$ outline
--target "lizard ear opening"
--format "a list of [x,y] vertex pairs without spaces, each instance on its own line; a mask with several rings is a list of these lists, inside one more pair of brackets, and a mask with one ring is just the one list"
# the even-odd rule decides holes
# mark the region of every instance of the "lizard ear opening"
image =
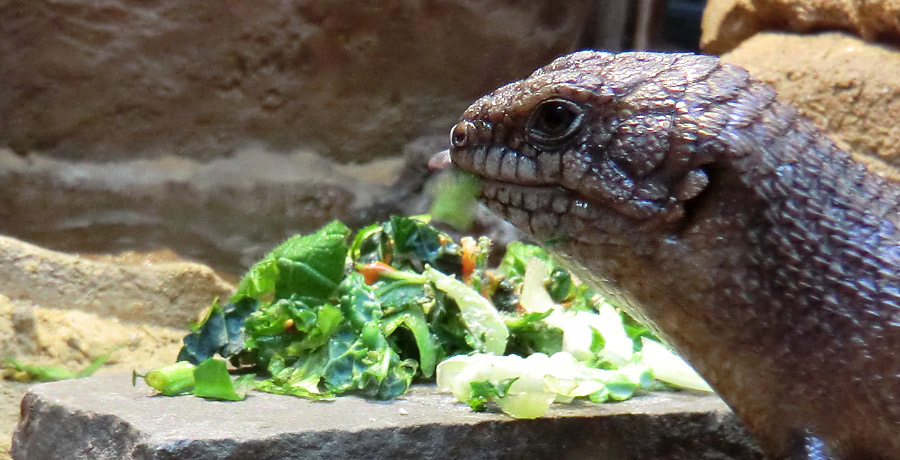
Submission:
[[526,137],[535,143],[544,145],[560,143],[571,137],[582,125],[584,118],[583,109],[575,103],[566,99],[554,98],[543,101],[534,108],[526,125]]

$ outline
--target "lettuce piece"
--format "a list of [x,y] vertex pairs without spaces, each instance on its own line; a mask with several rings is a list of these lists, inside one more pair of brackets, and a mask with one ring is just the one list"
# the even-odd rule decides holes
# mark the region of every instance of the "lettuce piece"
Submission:
[[193,370],[194,380],[193,395],[208,399],[232,401],[239,401],[244,399],[252,375],[242,376],[237,382],[233,382],[228,372],[225,361],[210,358],[202,362]]
[[225,358],[229,358],[238,354],[245,349],[244,320],[257,309],[258,301],[249,298],[245,298],[221,307],[215,299],[205,317],[195,329],[182,340],[184,344],[175,361],[186,361],[196,365],[217,354]]
[[563,334],[562,330],[549,324],[544,320],[553,312],[548,311],[541,313],[526,313],[522,315],[506,316],[505,321],[510,333],[506,353],[526,356],[536,353],[552,354],[563,350]]
[[[532,418],[542,416],[553,401],[567,403],[578,397],[589,397],[597,401],[629,399],[639,389],[649,387],[653,382],[651,373],[646,366],[634,364],[615,370],[596,369],[578,361],[569,353],[562,352],[549,356],[539,353],[523,358],[515,355],[499,356],[481,354],[452,357],[440,363],[437,368],[438,390],[452,392],[457,399],[463,402],[475,400],[477,406],[489,401],[495,402],[503,412],[517,418]],[[504,395],[476,392],[489,384],[495,385],[512,380]]]
[[506,251],[497,268],[497,272],[503,276],[512,280],[520,280],[525,274],[527,264],[533,257],[549,263],[550,257],[546,250],[538,246],[531,245],[516,241],[507,245]]
[[476,207],[478,194],[480,190],[480,180],[475,176],[457,169],[453,169],[452,174],[445,174],[439,178],[432,193],[433,201],[429,212],[435,219],[446,223],[460,231],[466,231],[471,228]]
[[257,382],[256,386],[259,390],[272,393],[299,396],[314,399],[325,399],[334,396],[331,392],[326,391],[321,385],[324,369],[328,361],[327,348],[323,347],[318,350],[304,355],[293,362],[291,366],[286,366],[282,356],[276,355],[269,362],[268,371],[272,377]]
[[471,288],[460,281],[442,273],[428,266],[423,274],[438,288],[445,293],[455,301],[459,307],[463,321],[471,335],[472,345],[478,351],[502,355],[506,348],[509,332],[503,319],[491,303]]
[[470,382],[471,393],[466,403],[476,412],[484,411],[486,402],[497,399],[504,398],[508,395],[509,387],[519,378],[510,378],[499,381],[495,384],[488,381],[476,381]]
[[346,260],[349,249],[347,242],[350,231],[342,222],[334,221],[322,228],[314,234],[294,236],[277,247],[251,268],[241,281],[236,292],[232,297],[232,302],[245,298],[263,299],[272,294],[288,295],[299,290],[306,296],[316,299],[326,299],[333,293],[343,276],[346,266]]
[[413,359],[401,360],[395,351],[389,347],[377,331],[364,331],[361,336],[346,330],[338,333],[336,339],[330,342],[328,348],[328,362],[324,369],[323,378],[325,386],[335,394],[351,391],[357,391],[367,396],[382,399],[391,399],[406,392],[416,371],[417,365]]
[[563,321],[561,325],[563,332],[563,350],[569,352],[578,359],[583,361],[606,362],[616,366],[621,366],[632,361],[634,355],[632,338],[627,335],[620,313],[607,303],[603,303],[599,306],[597,314],[580,311],[575,313]]
[[413,334],[419,355],[419,367],[423,376],[430,379],[434,374],[440,352],[436,338],[429,329],[428,324],[421,306],[414,304],[410,304],[405,311],[385,319],[385,334],[389,335],[393,334],[397,327],[403,325]]

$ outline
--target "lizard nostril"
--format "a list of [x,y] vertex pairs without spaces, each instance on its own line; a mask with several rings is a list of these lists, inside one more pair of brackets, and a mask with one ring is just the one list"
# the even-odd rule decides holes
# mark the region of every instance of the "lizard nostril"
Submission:
[[461,121],[452,128],[450,136],[451,145],[456,148],[463,148],[468,146],[470,137],[475,134],[475,127],[473,123],[469,121]]

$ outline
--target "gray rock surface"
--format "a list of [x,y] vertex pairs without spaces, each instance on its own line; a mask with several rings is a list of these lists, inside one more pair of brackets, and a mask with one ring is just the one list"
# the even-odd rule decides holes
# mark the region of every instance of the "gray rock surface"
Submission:
[[281,152],[306,147],[342,161],[367,161],[373,158],[398,154],[405,143],[422,133],[445,133],[471,100],[507,81],[519,78],[558,55],[572,49],[587,19],[588,0],[477,0],[457,1],[381,0],[184,2],[177,0],[134,2],[125,0],[36,2],[29,0],[7,0],[0,5],[0,141],[20,153],[39,151],[69,158],[110,159],[157,156],[172,152],[194,158],[216,158],[254,141]]
[[[386,196],[403,167],[402,158],[371,161],[367,164],[343,165],[305,151],[282,155],[258,149],[243,150],[230,157],[204,162],[173,156],[116,162],[73,161],[34,154],[23,159],[7,149],[0,149],[0,232],[55,249],[73,252],[107,252],[133,249],[146,250],[168,247],[182,255],[239,274],[275,245],[295,233],[312,231],[333,219],[347,219],[362,209],[374,206],[379,196]],[[418,178],[420,188],[425,174]]]
[[21,420],[14,435],[11,455],[17,460],[70,459],[352,459],[414,458],[418,459],[587,458],[644,459],[760,459],[734,417],[717,397],[663,392],[617,404],[557,406],[543,419],[515,420],[498,413],[474,413],[448,395],[437,394],[433,387],[420,386],[398,400],[383,403],[346,396],[333,402],[313,402],[296,398],[254,392],[243,402],[213,402],[191,397],[154,397],[147,386],[132,387],[128,375],[113,374],[36,386],[23,399]]

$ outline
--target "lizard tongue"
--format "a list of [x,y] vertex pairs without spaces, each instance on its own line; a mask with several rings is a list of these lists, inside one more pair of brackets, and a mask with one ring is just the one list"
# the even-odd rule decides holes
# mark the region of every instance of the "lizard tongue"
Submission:
[[429,170],[434,171],[440,171],[445,170],[450,167],[451,163],[451,158],[449,149],[446,149],[437,153],[429,160],[428,165]]

